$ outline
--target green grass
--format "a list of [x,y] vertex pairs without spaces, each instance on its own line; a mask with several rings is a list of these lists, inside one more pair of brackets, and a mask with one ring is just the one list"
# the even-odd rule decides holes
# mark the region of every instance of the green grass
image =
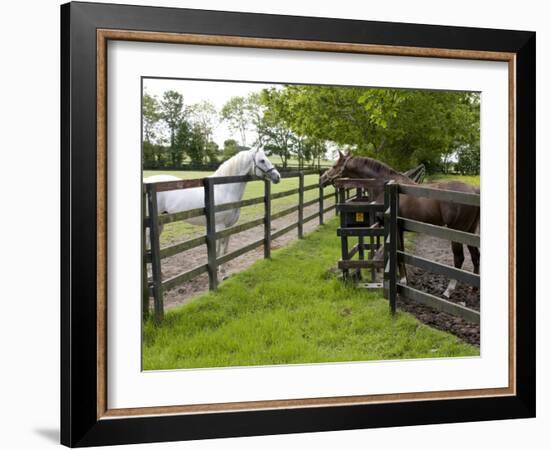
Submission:
[[[180,221],[165,226],[161,237],[161,246],[163,247],[192,237],[204,233],[204,228]],[[154,175],[165,174],[172,175],[184,179],[193,179],[206,177],[212,173],[203,171],[144,171],[142,176],[146,177]],[[241,208],[238,224],[263,216],[264,207],[262,203]],[[264,192],[264,184],[260,181],[248,182],[242,199],[262,197]],[[279,199],[272,200],[272,212],[274,213],[283,209],[296,205],[298,202],[298,195],[296,194]],[[287,179],[282,179],[280,183],[276,184],[272,184],[271,188],[272,193],[293,189],[298,187],[298,178],[291,178]],[[304,176],[304,182],[305,186],[318,183],[319,176],[315,174]],[[312,199],[318,197],[318,189],[312,189],[304,193],[304,202]],[[328,187],[324,190],[326,194],[334,191],[333,187]]]
[[[299,165],[299,161],[298,158],[297,158],[292,157],[287,160],[287,164],[291,166],[295,166]],[[321,166],[324,167],[328,166],[332,166],[335,162],[334,160],[330,160],[322,159],[320,162]],[[280,158],[276,156],[272,156],[270,159],[274,164],[278,165],[282,164],[282,163]],[[305,164],[306,168],[307,168],[310,163],[311,162],[306,162]],[[315,164],[317,164],[317,161],[315,161]]]
[[434,174],[429,176],[428,174],[426,182],[439,181],[460,181],[479,187],[480,185],[480,176],[478,175],[469,176],[467,175],[442,174],[441,174]]
[[221,284],[218,290],[201,296],[191,303],[167,312],[164,322],[158,326],[149,321],[144,324],[143,347],[143,366],[144,370],[332,362],[467,356],[479,355],[479,348],[462,343],[456,337],[421,324],[411,315],[400,311],[393,319],[389,313],[388,304],[379,290],[369,291],[343,283],[329,270],[339,258],[339,247],[336,236],[337,219],[307,235],[305,239],[273,252],[272,260],[262,260]]

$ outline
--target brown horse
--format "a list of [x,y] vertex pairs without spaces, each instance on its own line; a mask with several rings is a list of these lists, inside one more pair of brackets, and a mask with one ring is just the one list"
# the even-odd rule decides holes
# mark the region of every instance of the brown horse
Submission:
[[[480,208],[476,206],[465,205],[422,197],[401,194],[399,201],[399,216],[439,226],[446,226],[453,229],[473,233],[479,233]],[[330,184],[337,178],[372,178],[386,181],[393,180],[402,184],[416,184],[414,181],[383,163],[372,158],[352,156],[349,152],[346,156],[339,151],[339,158],[332,168],[323,174],[320,181],[324,185]],[[425,186],[440,189],[479,194],[479,189],[468,184],[457,181],[429,183]],[[452,242],[452,247],[455,267],[461,268],[464,261],[464,255],[463,244],[456,242]],[[468,246],[474,268],[474,273],[479,274],[479,265],[480,255],[478,247]],[[444,294],[448,299],[456,286],[456,280],[451,280]],[[378,202],[383,201],[383,189],[378,192],[374,192],[374,199]]]

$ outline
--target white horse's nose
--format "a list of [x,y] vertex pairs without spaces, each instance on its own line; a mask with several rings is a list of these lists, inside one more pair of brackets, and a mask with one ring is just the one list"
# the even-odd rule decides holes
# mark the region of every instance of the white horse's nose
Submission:
[[274,170],[272,173],[272,182],[276,184],[280,182],[281,178],[281,177],[278,171]]

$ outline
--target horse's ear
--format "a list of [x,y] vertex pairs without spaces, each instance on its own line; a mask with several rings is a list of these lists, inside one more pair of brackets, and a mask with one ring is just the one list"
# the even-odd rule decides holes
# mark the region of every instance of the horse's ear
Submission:
[[339,150],[338,149],[339,159],[344,159],[344,157],[343,153]]

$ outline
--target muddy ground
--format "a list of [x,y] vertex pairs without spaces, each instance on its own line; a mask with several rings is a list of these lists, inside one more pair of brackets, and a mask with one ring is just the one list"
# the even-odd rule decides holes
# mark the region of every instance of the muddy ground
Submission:
[[[462,319],[415,303],[398,298],[398,308],[410,312],[427,325],[452,333],[468,343],[480,346],[480,330],[479,325],[470,323]],[[434,261],[449,265],[454,266],[450,242],[445,240],[417,233],[415,237],[412,253]],[[412,287],[434,295],[442,297],[450,279],[440,275],[433,274],[412,266],[407,266],[408,284]],[[480,311],[480,292],[464,284],[458,283],[449,300],[475,310]],[[471,259],[466,246],[464,246],[465,256],[463,270],[473,271]]]

